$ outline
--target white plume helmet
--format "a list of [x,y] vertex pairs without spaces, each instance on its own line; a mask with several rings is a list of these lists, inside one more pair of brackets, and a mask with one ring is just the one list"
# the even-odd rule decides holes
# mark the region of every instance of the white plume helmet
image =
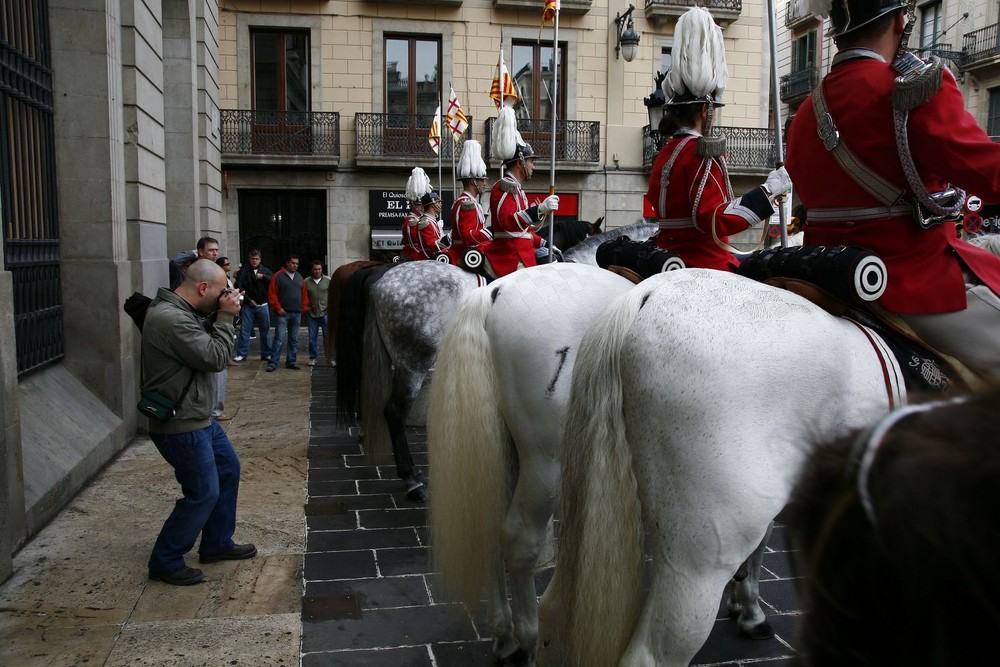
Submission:
[[721,28],[715,23],[710,13],[702,7],[694,7],[682,15],[678,20],[675,31],[675,40],[671,54],[671,69],[667,78],[665,87],[668,94],[668,104],[677,104],[709,99],[715,104],[721,104],[721,96],[728,82],[729,75],[727,67],[724,42]]
[[432,187],[430,179],[421,167],[415,167],[412,171],[407,183],[405,196],[408,201],[419,201],[426,194],[432,191]]
[[498,117],[494,125],[492,143],[493,157],[503,161],[513,158],[518,144],[522,144],[523,142],[517,128],[515,112],[511,106],[504,105],[499,111]]
[[487,168],[482,156],[482,151],[480,143],[475,140],[468,140],[464,142],[461,156],[457,168],[457,175],[459,179],[478,178],[485,178],[487,174]]

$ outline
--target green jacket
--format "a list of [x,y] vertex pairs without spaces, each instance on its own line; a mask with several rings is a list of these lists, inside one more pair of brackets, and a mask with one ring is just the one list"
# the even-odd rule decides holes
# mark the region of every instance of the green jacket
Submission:
[[330,278],[324,275],[317,284],[311,276],[307,276],[304,280],[304,282],[309,299],[309,314],[313,317],[321,317],[327,313],[328,303],[328,295],[330,284]]
[[175,416],[165,423],[149,418],[150,433],[173,434],[190,432],[208,427],[215,396],[215,386],[212,374],[225,369],[234,349],[236,338],[234,315],[220,311],[210,318],[203,318],[184,300],[166,288],[161,288],[148,308],[143,328],[141,349],[142,373],[142,392],[152,391],[176,401],[194,372],[194,379],[181,405],[177,407]]

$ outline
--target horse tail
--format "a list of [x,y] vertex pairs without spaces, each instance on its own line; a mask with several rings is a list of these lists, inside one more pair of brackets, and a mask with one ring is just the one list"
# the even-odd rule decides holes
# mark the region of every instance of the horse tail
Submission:
[[552,593],[556,607],[562,610],[553,633],[571,654],[571,665],[618,665],[639,618],[644,569],[642,510],[625,431],[623,408],[623,389],[620,366],[622,349],[648,291],[636,288],[614,302],[583,338],[574,369],[562,443],[559,553]]
[[474,612],[477,608],[486,578],[502,572],[502,530],[505,514],[510,503],[513,478],[512,441],[498,406],[498,383],[492,360],[491,343],[484,326],[497,290],[485,288],[471,292],[447,328],[441,345],[431,386],[428,414],[429,467],[433,478],[433,490],[430,495],[431,544],[436,571],[442,572],[447,597],[464,603]]
[[380,265],[369,267],[363,267],[354,272],[347,280],[341,294],[336,339],[336,356],[338,361],[337,376],[337,418],[339,423],[347,423],[353,421],[358,411],[362,372],[363,335],[366,319],[368,289],[393,265]]
[[376,316],[374,300],[368,299],[363,336],[363,370],[360,387],[360,402],[361,422],[365,455],[370,463],[380,463],[391,454],[391,439],[385,415],[385,410],[390,398],[393,386],[393,375],[392,364],[381,334]]
[[362,268],[377,265],[382,263],[375,260],[359,260],[339,266],[332,274],[328,290],[328,335],[325,339],[325,353],[328,360],[334,360],[337,348],[336,343],[338,330],[341,298],[349,278]]

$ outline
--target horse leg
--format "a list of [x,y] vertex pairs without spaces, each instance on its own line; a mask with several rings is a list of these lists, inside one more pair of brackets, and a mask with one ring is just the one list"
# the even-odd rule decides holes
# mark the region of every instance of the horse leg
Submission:
[[759,584],[763,555],[773,527],[773,521],[769,526],[762,541],[746,562],[747,572],[746,576],[738,580],[734,579],[727,587],[728,598],[727,609],[731,616],[737,616],[737,623],[741,633],[752,639],[768,639],[774,636],[774,631],[760,607],[759,600]]
[[523,446],[519,451],[519,476],[510,506],[504,524],[504,537],[505,551],[511,585],[511,604],[514,626],[514,636],[520,646],[520,650],[528,660],[534,656],[538,633],[538,604],[534,578],[535,568],[546,541],[548,524],[553,512],[559,475],[559,463],[550,458],[539,455],[525,455]]
[[501,662],[506,662],[518,652],[518,643],[514,636],[514,630],[511,607],[508,601],[505,569],[503,559],[497,559],[497,566],[487,579],[487,611],[490,630],[490,636],[494,638],[493,649],[493,655]]
[[423,383],[425,373],[397,370],[393,375],[393,388],[385,408],[384,413],[389,433],[398,477],[406,483],[406,493],[409,500],[416,502],[425,502],[427,498],[427,480],[422,471],[415,469],[412,456],[408,444],[405,430],[409,414]]
[[686,667],[707,639],[718,609],[719,592],[724,589],[729,574],[719,568],[696,570],[654,555],[652,583],[638,624],[620,664],[624,667]]

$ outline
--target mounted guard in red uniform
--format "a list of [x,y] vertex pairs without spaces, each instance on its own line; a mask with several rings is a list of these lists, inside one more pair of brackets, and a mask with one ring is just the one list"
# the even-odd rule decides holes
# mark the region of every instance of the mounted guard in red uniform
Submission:
[[[456,173],[463,183],[463,191],[455,201],[452,210],[452,238],[451,253],[460,265],[477,271],[482,264],[482,254],[479,255],[479,263],[474,259],[470,262],[466,260],[468,251],[478,249],[480,253],[485,253],[493,238],[491,229],[486,226],[486,215],[479,201],[479,197],[486,191],[487,168],[483,159],[479,142],[474,140],[466,140],[464,144]],[[474,258],[475,254],[468,257]]]
[[[652,169],[646,198],[656,212],[659,229],[655,237],[656,247],[679,254],[687,267],[727,270],[736,262],[728,237],[759,223],[774,213],[770,200],[788,191],[791,183],[783,167],[772,171],[763,185],[734,199],[725,158],[725,138],[710,136],[714,108],[722,107],[721,96],[729,79],[722,33],[707,10],[696,7],[689,10],[678,20],[672,52],[672,67],[666,78],[667,88],[666,122],[660,127],[672,135],[659,152]],[[695,43],[705,46],[693,49]]]
[[537,255],[548,256],[547,243],[536,233],[546,213],[558,210],[559,200],[557,195],[550,195],[537,205],[528,206],[528,199],[521,185],[531,179],[535,169],[535,154],[531,146],[524,141],[516,127],[516,120],[512,107],[503,106],[494,128],[494,152],[503,162],[506,172],[493,186],[490,197],[490,207],[493,239],[486,251],[486,255],[497,277],[509,274],[519,268],[534,266],[538,263]]
[[898,316],[929,345],[960,360],[980,376],[1000,381],[1000,259],[957,238],[954,222],[962,206],[966,188],[991,201],[1000,201],[1000,144],[993,143],[968,112],[952,73],[938,61],[927,63],[905,49],[913,19],[913,2],[907,9],[900,0],[809,0],[808,9],[819,16],[830,16],[838,50],[829,73],[797,112],[789,132],[787,165],[809,217],[804,232],[806,245],[856,245],[875,251],[888,268],[888,285],[877,305]]

